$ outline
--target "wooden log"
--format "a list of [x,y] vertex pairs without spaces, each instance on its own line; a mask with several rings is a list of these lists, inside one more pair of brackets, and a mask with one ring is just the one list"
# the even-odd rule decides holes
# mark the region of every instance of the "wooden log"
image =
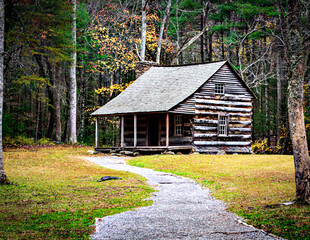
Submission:
[[250,135],[246,135],[234,134],[230,134],[228,137],[240,138],[249,139],[253,136]]
[[252,112],[252,109],[250,108],[243,108],[227,107],[216,106],[202,105],[196,105],[198,104],[195,105],[197,109],[203,109],[219,111],[237,112]]
[[196,123],[204,123],[208,124],[206,123],[213,124],[218,124],[218,120],[214,120],[204,119],[199,119],[195,118],[194,121]]
[[134,114],[134,147],[138,146],[137,145],[137,114]]
[[121,116],[121,147],[124,147],[124,116]]
[[234,101],[236,102],[230,101],[213,100],[198,99],[200,98],[196,99],[196,103],[210,104],[217,105],[225,105],[238,106],[242,106],[251,107],[252,105],[252,103],[250,102],[242,102]]
[[194,136],[196,138],[202,138],[207,137],[205,138],[215,137],[218,135],[216,134],[207,134],[195,133]]
[[95,148],[98,148],[98,119],[96,116],[95,121]]
[[[211,134],[209,133],[207,134],[199,133],[195,133],[194,136],[196,138],[209,138],[216,137],[219,135],[215,134]],[[238,138],[249,139],[253,136],[249,135],[245,135],[235,134],[231,134],[226,137],[231,138]]]
[[[238,96],[232,95],[234,96],[228,96],[224,95],[226,96],[221,96],[217,99],[221,100],[236,101],[244,101],[248,102],[253,100],[250,98],[241,98]],[[212,99],[213,101],[214,97],[212,96],[208,96],[202,95],[198,93],[195,94],[197,100],[197,98],[202,99]]]
[[[134,133],[133,129],[131,130],[127,130],[127,128],[124,132],[125,135],[134,135]],[[144,130],[138,129],[137,131],[137,135],[145,135],[146,134],[146,130]],[[125,127],[126,129],[126,126]]]
[[[209,117],[214,116],[212,117],[217,116],[218,116],[218,112],[212,112],[206,111],[196,110],[195,112],[196,116],[198,115],[207,116],[211,116]],[[241,113],[229,113],[230,118],[233,117],[238,117],[243,118],[250,119],[252,115],[252,113],[245,114]]]
[[194,130],[199,130],[208,131],[212,131],[217,130],[217,127],[213,127],[199,126],[194,126]]
[[247,132],[251,132],[252,129],[250,128],[229,128],[230,131],[234,131]]
[[[173,144],[178,145],[176,144],[181,144],[181,145],[185,143],[190,143],[192,141],[192,137],[183,137],[179,136],[181,137],[169,137],[169,145]],[[161,142],[165,143],[166,139],[167,138],[163,137],[161,139],[162,141]]]
[[196,108],[195,113],[197,115],[214,115],[218,116],[218,112],[209,112],[198,110]]
[[194,145],[198,145],[199,147],[199,145],[208,146],[220,146],[218,145],[223,146],[246,146],[251,145],[251,142],[245,142],[223,141],[194,141]]
[[252,149],[250,148],[252,147],[225,147],[225,149],[220,147],[204,147],[196,146],[195,149],[198,152],[215,152],[215,153],[220,151],[223,150],[227,153],[250,153]]
[[249,125],[253,122],[251,121],[244,121],[234,120],[230,120],[229,123],[234,124],[240,124]]

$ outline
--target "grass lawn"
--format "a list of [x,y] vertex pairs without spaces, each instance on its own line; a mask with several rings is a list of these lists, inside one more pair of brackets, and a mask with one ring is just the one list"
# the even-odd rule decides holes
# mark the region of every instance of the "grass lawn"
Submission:
[[294,167],[292,156],[274,155],[224,155],[220,156],[212,155],[155,155],[135,158],[128,161],[131,165],[150,168],[192,178],[204,186],[208,187],[212,191],[212,195],[224,201],[228,204],[230,211],[234,212],[246,219],[248,223],[253,225],[266,231],[288,239],[310,239],[310,206],[300,205],[296,204],[287,206],[280,206],[264,207],[267,205],[277,204],[294,200],[295,196]]
[[[51,147],[31,150],[15,149],[7,150],[4,154],[4,165],[7,176],[17,185],[0,185],[0,239],[87,239],[94,229],[95,218],[113,214],[137,207],[151,205],[150,201],[145,200],[153,190],[147,185],[142,177],[131,173],[115,171],[102,168],[82,159],[78,156],[84,155],[89,148],[75,147]],[[96,181],[105,175],[122,177],[122,180],[100,182]]]

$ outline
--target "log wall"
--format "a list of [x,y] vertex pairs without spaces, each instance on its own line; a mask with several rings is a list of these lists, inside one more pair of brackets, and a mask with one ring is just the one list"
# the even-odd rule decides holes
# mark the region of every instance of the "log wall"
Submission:
[[[133,146],[134,144],[134,120],[133,115],[126,115],[128,116],[124,116],[124,146]],[[147,117],[143,115],[137,115],[137,146],[146,146],[147,124]]]
[[[137,114],[137,146],[148,146],[150,142],[149,137],[149,132],[153,126],[151,125],[150,121],[151,117],[153,120],[154,118],[158,120],[158,146],[166,146],[166,114]],[[170,114],[169,119],[169,146],[191,145],[192,141],[192,133],[191,128],[192,116],[182,115],[182,136],[176,136],[174,133],[174,118],[175,114]],[[124,147],[133,146],[134,144],[134,120],[133,115],[125,115],[124,118]]]
[[[170,111],[174,113],[190,114],[194,115],[193,124],[193,144],[197,152],[214,153],[223,150],[228,153],[248,153],[251,151],[252,129],[252,102],[253,96],[244,84],[230,68],[226,63],[220,70],[216,73],[196,92],[189,98]],[[228,129],[227,136],[218,136],[218,120],[220,114],[228,116]],[[215,84],[218,83],[224,84],[225,89],[224,94],[215,94]]]
[[[192,123],[191,125],[192,120],[192,116],[186,115],[182,115],[182,136],[176,136],[174,133],[174,118],[175,114],[170,114],[169,121],[169,127],[170,125],[169,132],[169,146],[174,146],[191,145],[192,143],[192,133],[191,129]],[[161,134],[161,141],[160,145],[165,147],[166,139],[166,124],[164,123],[162,127]]]

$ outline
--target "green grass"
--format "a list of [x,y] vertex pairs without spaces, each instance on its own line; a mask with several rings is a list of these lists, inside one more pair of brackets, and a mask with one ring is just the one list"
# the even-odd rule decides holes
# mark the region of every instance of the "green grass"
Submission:
[[[50,147],[29,150],[17,149],[7,150],[4,154],[4,165],[7,176],[15,185],[0,185],[0,239],[88,239],[90,234],[94,231],[95,218],[102,217],[142,206],[151,205],[150,201],[145,200],[153,190],[147,185],[142,177],[131,173],[110,170],[97,166],[82,158],[89,148],[73,147]],[[122,177],[122,180],[97,182],[99,178],[106,175]]]
[[225,155],[221,156],[209,155],[155,155],[151,156],[137,157],[128,161],[132,165],[150,168],[161,171],[173,173],[177,175],[185,176],[195,180],[212,191],[212,195],[226,202],[229,206],[229,210],[245,218],[248,223],[265,230],[288,239],[310,239],[310,206],[298,204],[269,208],[263,206],[281,203],[293,200],[295,196],[294,165],[292,156],[274,155]]

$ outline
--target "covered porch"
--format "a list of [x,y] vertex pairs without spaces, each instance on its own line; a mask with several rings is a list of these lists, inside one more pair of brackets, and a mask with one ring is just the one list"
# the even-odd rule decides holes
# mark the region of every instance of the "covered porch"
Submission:
[[192,133],[191,128],[192,116],[183,114],[183,115],[166,112],[162,112],[160,113],[138,113],[118,115],[120,119],[120,125],[119,142],[118,146],[105,147],[99,146],[98,135],[98,116],[96,116],[95,150],[101,152],[115,152],[126,151],[137,152],[145,154],[152,153],[160,153],[168,151],[187,153],[191,151],[193,147],[192,144]]

